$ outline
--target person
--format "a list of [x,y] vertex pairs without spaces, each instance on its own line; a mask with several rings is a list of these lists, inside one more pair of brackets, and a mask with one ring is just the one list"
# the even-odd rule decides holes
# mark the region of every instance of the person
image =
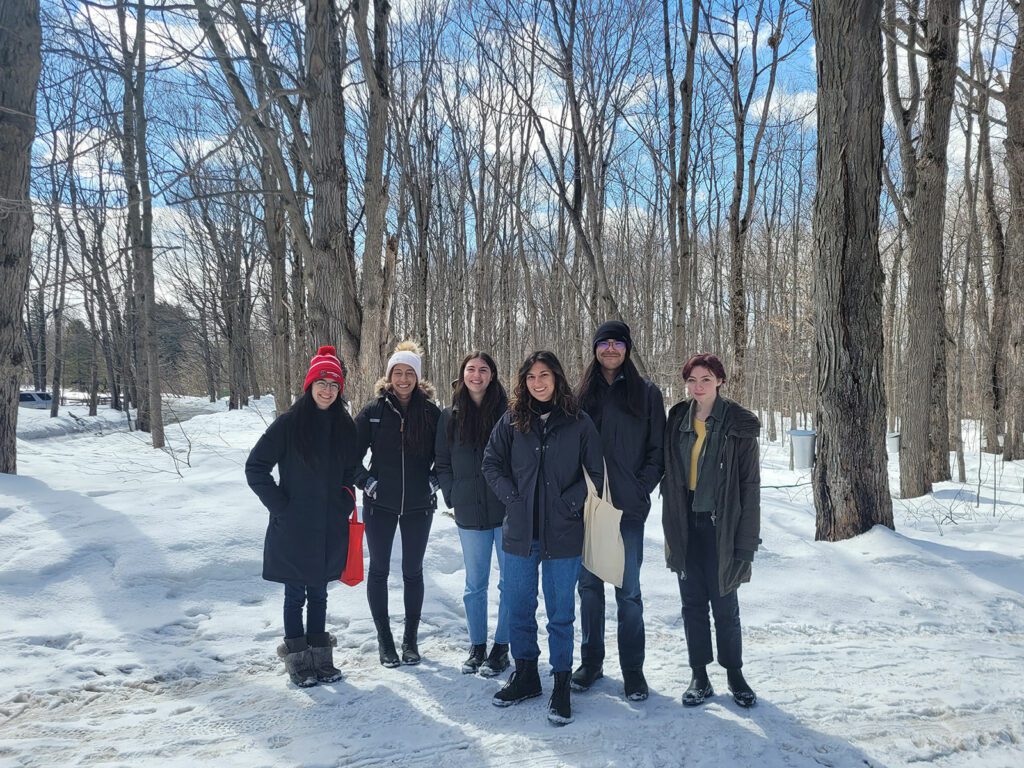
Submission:
[[[641,377],[631,358],[633,343],[629,325],[613,319],[599,326],[593,338],[593,356],[583,375],[577,391],[581,406],[592,419],[601,436],[612,503],[623,512],[620,527],[624,545],[625,563],[621,588],[615,588],[618,621],[617,642],[625,696],[634,702],[648,699],[649,691],[643,671],[645,656],[645,631],[640,576],[643,559],[644,526],[651,507],[650,495],[660,482],[663,471],[663,443],[666,418],[662,394],[655,384]],[[574,691],[586,691],[602,676],[605,653],[605,582],[584,567],[580,571],[578,590],[580,598],[581,664],[572,675],[571,684]]]
[[531,354],[521,365],[508,412],[497,422],[484,452],[483,474],[506,509],[501,538],[505,556],[505,596],[509,604],[511,653],[515,661],[515,670],[491,703],[502,708],[542,694],[538,668],[537,620],[538,567],[541,571],[548,632],[549,659],[554,676],[554,689],[549,703],[548,720],[559,726],[573,721],[570,696],[575,608],[575,592],[583,546],[583,510],[588,492],[583,474],[586,470],[597,488],[602,488],[604,472],[600,438],[590,418],[581,410],[555,354],[540,350]]
[[[348,548],[348,519],[356,505],[352,481],[358,459],[354,451],[356,428],[344,402],[345,367],[332,346],[321,346],[311,362],[304,381],[303,394],[292,407],[273,421],[251,451],[245,465],[246,481],[270,513],[263,551],[263,579],[284,584],[284,641],[277,649],[292,683],[302,687],[340,680],[341,674],[333,663],[334,637],[326,631],[327,583],[340,578],[345,566]],[[270,472],[276,464],[281,482],[276,482]],[[303,607],[307,608],[305,627],[303,621]]]
[[760,543],[759,421],[754,414],[719,393],[727,375],[720,359],[710,354],[691,356],[681,371],[691,400],[678,402],[669,412],[665,443],[665,476],[662,484],[664,536],[667,566],[678,574],[691,681],[681,700],[685,706],[698,706],[714,693],[706,668],[713,659],[708,605],[714,614],[718,662],[727,670],[728,687],[736,703],[744,708],[756,704],[756,695],[742,675],[742,642],[737,588],[750,580],[754,555]]
[[[388,361],[384,377],[377,382],[375,396],[356,417],[357,453],[361,461],[369,448],[371,455],[369,469],[361,466],[356,475],[356,483],[363,491],[365,532],[369,556],[367,579],[367,598],[376,629],[380,662],[385,667],[418,664],[421,660],[418,644],[418,633],[424,593],[423,562],[435,505],[436,480],[432,476],[436,427],[440,411],[433,401],[434,389],[422,376],[422,351],[416,342],[406,341],[398,344]],[[388,582],[393,544],[397,528],[401,531],[405,618],[401,659],[398,654],[390,626],[388,607]]]
[[[507,409],[507,395],[499,379],[493,358],[485,352],[473,351],[463,361],[453,390],[452,407],[443,410],[438,423],[435,445],[435,470],[446,505],[453,510],[462,548],[466,572],[463,598],[471,647],[469,656],[461,667],[463,673],[494,677],[509,667],[508,610],[502,576],[504,569],[501,528],[505,512],[504,507],[487,484],[482,472],[483,451],[494,425]],[[498,593],[498,618],[490,654],[486,653],[488,621],[488,590],[492,550],[496,551],[499,572]]]

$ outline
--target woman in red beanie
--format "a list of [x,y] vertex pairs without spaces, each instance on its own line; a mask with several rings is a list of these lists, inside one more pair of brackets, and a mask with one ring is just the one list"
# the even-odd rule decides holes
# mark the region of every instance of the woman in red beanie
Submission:
[[[304,393],[291,408],[272,423],[251,451],[245,467],[247,482],[270,512],[264,547],[263,579],[284,583],[284,641],[277,650],[293,683],[302,687],[340,680],[340,673],[333,664],[334,637],[326,632],[327,583],[340,578],[346,562],[348,545],[348,520],[354,507],[353,473],[360,460],[354,452],[356,429],[343,397],[346,370],[332,346],[322,346],[312,359],[304,383]],[[277,465],[281,482],[275,482],[270,472]],[[306,610],[306,626],[303,622],[303,606]]]

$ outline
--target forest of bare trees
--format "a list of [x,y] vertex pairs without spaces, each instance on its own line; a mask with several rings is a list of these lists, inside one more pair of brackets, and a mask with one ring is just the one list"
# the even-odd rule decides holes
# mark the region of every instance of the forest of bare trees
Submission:
[[[689,353],[716,351],[727,363],[730,395],[761,413],[767,439],[783,439],[782,424],[823,429],[815,494],[831,493],[870,510],[868,522],[892,523],[883,474],[866,490],[851,475],[884,466],[885,430],[902,432],[900,494],[919,497],[944,478],[964,478],[962,420],[980,421],[988,449],[1011,461],[1024,458],[1024,105],[1023,4],[1018,0],[553,0],[188,0],[6,0],[0,20],[0,381],[0,471],[14,471],[13,394],[18,386],[85,392],[94,413],[102,393],[163,445],[163,394],[202,394],[236,408],[267,392],[284,408],[302,383],[298,374],[316,344],[335,342],[350,368],[349,398],[366,398],[395,340],[412,335],[426,348],[425,373],[436,382],[449,382],[467,349],[491,350],[505,379],[530,349],[553,348],[576,373],[590,353],[590,331],[605,318],[620,317],[632,325],[639,367],[675,401],[684,395],[677,371]],[[39,18],[42,67],[37,96],[31,57],[32,18]],[[23,146],[26,129],[35,135],[29,175]]]

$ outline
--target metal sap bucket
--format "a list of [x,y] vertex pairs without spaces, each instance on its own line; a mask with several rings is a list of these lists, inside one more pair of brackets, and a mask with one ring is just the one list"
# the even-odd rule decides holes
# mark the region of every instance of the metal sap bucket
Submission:
[[811,469],[814,463],[815,449],[816,431],[812,430],[796,430],[790,429],[789,433],[792,443],[794,469]]

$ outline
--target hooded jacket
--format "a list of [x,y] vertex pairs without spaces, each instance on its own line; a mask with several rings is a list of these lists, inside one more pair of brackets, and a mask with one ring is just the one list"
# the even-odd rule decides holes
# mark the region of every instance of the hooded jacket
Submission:
[[[314,460],[308,464],[291,440],[289,425],[295,414],[289,410],[273,421],[251,451],[245,466],[246,481],[270,512],[263,554],[263,578],[270,581],[316,585],[339,579],[345,566],[348,547],[349,517],[354,507],[353,479],[358,461],[354,451],[355,434],[333,435],[328,414],[319,412],[313,420],[314,432],[312,436]],[[277,465],[281,482],[276,483],[270,471]]]
[[401,514],[405,512],[434,510],[436,506],[435,496],[430,487],[430,480],[434,459],[435,432],[441,409],[433,402],[434,390],[428,381],[420,381],[417,385],[423,397],[429,426],[423,450],[415,453],[407,441],[406,416],[386,379],[381,378],[376,385],[376,397],[363,408],[356,418],[357,436],[355,449],[360,461],[369,448],[371,454],[369,470],[361,465],[354,478],[357,486],[363,490],[370,476],[377,480],[376,498],[372,499],[363,496],[367,514],[377,510]]
[[511,425],[512,412],[506,412],[495,426],[484,452],[483,474],[505,508],[502,545],[505,552],[522,557],[528,556],[534,536],[534,518],[539,521],[538,539],[542,559],[581,557],[583,546],[583,507],[588,493],[583,474],[585,468],[599,493],[603,487],[604,473],[600,437],[590,418],[583,412],[573,418],[557,407],[546,420],[534,417],[531,430],[525,434]]
[[[721,595],[726,595],[751,579],[753,554],[760,544],[760,486],[758,437],[761,425],[754,414],[730,400],[721,397],[707,423],[709,431],[717,431],[717,455],[712,466],[701,465],[698,482],[714,483],[714,520],[719,566],[719,589]],[[669,412],[665,438],[665,475],[662,482],[663,508],[662,516],[667,566],[685,579],[687,569],[688,520],[690,512],[688,473],[693,439],[693,423],[696,402],[680,401]]]
[[456,524],[461,528],[480,530],[488,530],[502,526],[505,514],[505,507],[487,483],[482,470],[484,448],[463,443],[457,434],[449,441],[448,428],[454,417],[454,409],[450,407],[442,411],[438,424],[435,443],[435,471],[446,505],[454,510]]

